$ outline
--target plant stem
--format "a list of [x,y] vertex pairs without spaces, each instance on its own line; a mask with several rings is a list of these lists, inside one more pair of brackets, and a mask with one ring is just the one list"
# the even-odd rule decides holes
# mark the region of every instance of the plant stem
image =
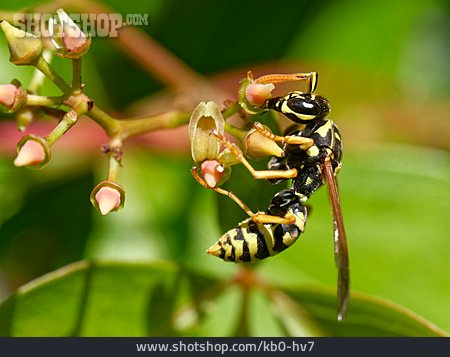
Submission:
[[64,99],[62,96],[42,96],[38,95],[28,94],[27,97],[25,106],[49,106],[58,105],[62,104],[62,103]]
[[[42,87],[45,77],[45,76],[41,71],[36,68],[35,68],[33,72],[33,74],[28,87],[28,92],[34,94],[38,94],[41,87]],[[49,50],[44,50],[42,54],[42,55],[46,61],[50,64],[53,56],[53,53]]]
[[242,286],[242,291],[241,308],[239,315],[239,319],[235,330],[232,336],[239,337],[246,337],[250,336],[249,325],[249,304],[250,286]]
[[112,154],[110,155],[109,156],[109,162],[108,175],[107,180],[113,182],[117,182],[118,174],[120,167],[121,166],[119,161],[117,160],[113,154]]
[[78,114],[75,110],[71,110],[65,114],[63,118],[58,124],[46,138],[47,142],[51,146],[65,133],[77,122],[78,118]]
[[34,65],[37,69],[38,69],[48,78],[53,82],[66,94],[70,93],[71,89],[64,80],[50,65],[42,56],[40,56]]
[[145,132],[157,129],[168,128],[174,128],[188,123],[191,113],[189,112],[183,112],[175,110],[151,117],[146,118],[132,119],[119,121],[123,129],[122,138],[125,139],[131,136]]
[[224,128],[226,132],[232,135],[241,141],[242,141],[247,133],[247,131],[243,130],[232,125],[228,123],[225,123],[225,128]]
[[81,91],[82,81],[81,83],[82,71],[82,59],[80,58],[74,58],[76,59],[72,59],[72,90],[75,94]]
[[236,101],[226,107],[222,112],[222,116],[223,116],[225,120],[227,119],[236,113],[241,109],[241,107],[238,102],[239,101]]
[[121,121],[112,117],[108,114],[99,108],[98,106],[94,105],[87,114],[90,118],[97,122],[105,131],[110,137],[115,135],[121,131]]
[[[247,131],[243,130],[232,125],[228,123],[225,123],[225,131],[230,134],[242,141],[245,136],[247,133]],[[226,107],[222,112],[222,115],[225,120],[227,119],[238,112],[241,108],[238,101],[236,101]]]

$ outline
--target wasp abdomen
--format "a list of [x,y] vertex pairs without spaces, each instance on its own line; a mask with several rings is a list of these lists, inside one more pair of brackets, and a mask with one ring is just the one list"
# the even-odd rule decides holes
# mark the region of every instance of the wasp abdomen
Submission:
[[295,207],[289,208],[288,212],[294,214],[296,221],[292,224],[257,224],[250,218],[240,222],[238,226],[228,231],[213,245],[208,249],[208,253],[216,256],[226,261],[232,261],[237,263],[248,262],[252,262],[272,256],[282,251],[294,243],[304,230],[306,219],[306,207],[296,203]]

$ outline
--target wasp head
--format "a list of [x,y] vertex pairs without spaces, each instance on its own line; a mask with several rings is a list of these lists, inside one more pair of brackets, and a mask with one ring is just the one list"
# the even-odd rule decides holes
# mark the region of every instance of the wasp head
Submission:
[[330,106],[328,101],[322,96],[300,92],[293,92],[283,97],[272,98],[266,101],[265,105],[268,109],[272,109],[282,113],[292,120],[298,123],[306,124],[314,120],[324,119],[330,111]]

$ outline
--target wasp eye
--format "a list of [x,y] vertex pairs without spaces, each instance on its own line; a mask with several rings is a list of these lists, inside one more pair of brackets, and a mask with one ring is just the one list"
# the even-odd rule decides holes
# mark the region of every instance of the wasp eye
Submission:
[[299,114],[317,116],[321,111],[320,105],[314,100],[309,96],[303,97],[295,97],[288,100],[287,104],[290,109]]
[[304,122],[309,120],[320,119],[325,117],[329,113],[330,107],[327,100],[320,96],[310,95],[304,94],[304,95],[293,97],[287,100],[287,104],[288,108],[292,111],[290,118],[296,121]]

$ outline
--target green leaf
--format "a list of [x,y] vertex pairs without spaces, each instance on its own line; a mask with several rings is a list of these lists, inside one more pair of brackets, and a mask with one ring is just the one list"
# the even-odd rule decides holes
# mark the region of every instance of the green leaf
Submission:
[[164,324],[164,319],[157,315],[149,316],[145,313],[150,305],[149,311],[166,311],[166,300],[160,299],[154,300],[154,296],[161,297],[160,287],[175,277],[176,270],[172,265],[163,263],[155,264],[129,265],[125,264],[91,263],[84,261],[67,266],[23,286],[0,307],[0,335],[5,336],[143,336],[155,330],[159,324]]
[[[0,183],[5,185],[0,191],[2,199],[0,221],[0,263],[5,269],[4,276],[6,280],[10,280],[16,287],[51,270],[82,258],[85,246],[91,227],[91,207],[88,201],[82,198],[87,196],[92,184],[92,176],[91,171],[79,168],[77,173],[70,170],[65,171],[61,176],[55,175],[55,170],[50,169],[43,173],[39,172],[23,171],[13,167],[10,163],[4,165],[0,164]],[[39,177],[41,181],[36,182],[30,183],[32,179]],[[3,204],[9,205],[3,210]]]
[[261,290],[254,286],[248,286],[248,294],[238,284],[222,282],[186,269],[171,263],[134,264],[82,261],[67,266],[39,278],[25,285],[0,305],[0,336],[168,336],[172,335],[201,336],[230,336],[234,335],[269,336],[442,336],[446,333],[407,309],[381,299],[354,293],[347,318],[343,323],[335,321],[335,291],[306,287],[284,291],[274,288]]
[[335,291],[329,290],[320,290],[308,288],[302,288],[297,290],[289,289],[284,296],[274,298],[274,306],[288,304],[293,304],[295,308],[291,309],[285,309],[284,313],[288,314],[290,321],[302,325],[305,320],[313,323],[322,330],[324,335],[342,337],[346,336],[371,337],[381,336],[392,337],[401,337],[448,336],[448,334],[431,323],[408,309],[383,299],[360,293],[352,293],[348,314],[343,322],[337,322],[336,317],[336,300]]

